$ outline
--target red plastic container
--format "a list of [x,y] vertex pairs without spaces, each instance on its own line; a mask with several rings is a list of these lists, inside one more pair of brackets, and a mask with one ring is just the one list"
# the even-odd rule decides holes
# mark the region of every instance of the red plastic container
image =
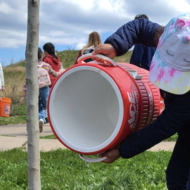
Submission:
[[130,64],[123,63],[119,63],[115,66],[105,66],[93,63],[86,63],[73,66],[68,69],[60,76],[51,90],[48,102],[48,114],[51,128],[58,139],[61,143],[70,149],[81,154],[88,155],[97,154],[116,147],[129,135],[145,127],[157,118],[157,117],[161,112],[161,99],[159,89],[150,83],[147,71]]

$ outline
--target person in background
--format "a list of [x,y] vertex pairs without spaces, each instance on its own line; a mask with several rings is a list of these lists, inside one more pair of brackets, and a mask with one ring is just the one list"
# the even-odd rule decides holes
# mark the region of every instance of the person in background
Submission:
[[4,86],[4,76],[3,69],[1,63],[0,64],[0,88],[3,93],[5,89]]
[[[53,76],[53,77],[57,77],[65,70],[61,70],[58,72],[54,71],[50,65],[42,61],[43,57],[43,53],[41,49],[39,47],[38,50],[38,65],[37,63],[38,71],[38,76],[39,94],[38,98],[39,112],[39,126],[40,134],[43,130],[43,125],[48,122],[47,119],[47,110],[46,112],[47,107],[47,103],[49,92],[49,85],[51,85],[51,81],[49,75],[49,74]],[[26,96],[27,92],[26,83],[25,85],[24,83],[22,96],[20,100],[20,106]]]
[[[145,45],[141,44],[136,44],[134,47],[130,61],[130,63],[139,67],[143,68],[147,70],[149,70],[152,58],[155,52],[156,48],[157,47],[149,47]],[[140,14],[136,16],[135,19],[141,19],[143,18],[148,20],[150,19],[146,16],[148,15],[142,14]]]
[[[75,61],[74,65],[78,64],[77,59],[78,61],[78,58],[85,54],[90,53],[92,53],[94,50],[98,45],[102,44],[101,39],[99,33],[94,31],[95,32],[90,33],[89,36],[87,45],[83,47],[83,49],[79,51],[78,55]],[[85,62],[89,62],[93,60],[89,58],[90,59],[86,59]]]
[[[112,35],[105,41],[105,44],[98,46],[93,53],[93,55],[99,54],[103,54],[111,58],[125,54],[131,47],[135,43],[141,43],[148,46],[153,46],[157,48],[152,60],[149,75],[150,81],[160,89],[161,96],[164,98],[165,108],[161,114],[154,122],[126,138],[120,145],[119,147],[108,151],[99,156],[108,158],[102,162],[107,163],[111,163],[121,157],[126,158],[130,158],[141,153],[178,132],[178,137],[166,171],[166,177],[168,190],[190,190],[190,108],[190,39],[190,13],[172,18],[168,24],[164,27],[161,26],[146,19],[136,19],[122,26]],[[95,60],[104,63],[106,60],[95,58]]]
[[[61,64],[60,59],[56,54],[54,45],[53,44],[49,42],[49,43],[44,44],[43,48],[45,57],[44,58],[43,60],[44,62],[49,64],[52,68],[54,70],[57,72],[59,72],[61,68]],[[56,80],[56,77],[54,77],[50,75],[51,83],[51,85],[49,87],[51,88],[54,84]]]

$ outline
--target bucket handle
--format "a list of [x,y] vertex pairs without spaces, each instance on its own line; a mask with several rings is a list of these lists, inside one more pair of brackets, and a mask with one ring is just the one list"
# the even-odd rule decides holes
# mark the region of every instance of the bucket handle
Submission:
[[116,66],[116,63],[111,59],[103,55],[98,54],[96,55],[92,55],[92,53],[87,53],[89,54],[82,55],[82,56],[77,59],[79,60],[77,60],[79,64],[84,63],[83,61],[89,58],[93,58],[92,59],[96,58],[100,58],[105,60],[106,62],[105,64],[100,62],[95,61],[95,60],[90,62],[90,63],[94,63],[108,66]]
[[82,160],[86,162],[93,163],[104,161],[106,158],[107,160],[107,157],[97,158],[89,158],[83,155],[84,154],[79,154],[79,156]]
[[137,80],[141,80],[143,77],[143,76],[138,74],[136,71],[137,70],[128,70],[128,72],[133,78]]

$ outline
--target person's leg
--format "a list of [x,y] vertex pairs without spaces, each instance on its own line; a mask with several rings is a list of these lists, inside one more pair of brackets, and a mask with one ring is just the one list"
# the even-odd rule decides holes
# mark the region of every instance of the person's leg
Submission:
[[[46,123],[49,123],[49,120],[47,115],[46,118]],[[47,99],[49,98],[49,95],[51,88],[49,88],[48,98]],[[46,109],[46,114],[47,112],[47,107]]]
[[39,90],[39,120],[43,120],[43,122],[45,122],[44,118],[45,114],[43,110],[44,110],[43,107],[43,102],[42,104],[43,98],[43,88],[42,88],[40,89]]
[[47,107],[47,103],[49,92],[49,87],[43,87],[45,88],[41,88],[39,91],[39,129],[41,133],[43,130],[43,124],[48,122],[46,121],[47,115],[47,110],[46,112]]
[[47,113],[46,108],[47,110],[47,103],[49,92],[49,87],[43,87],[45,88],[41,88],[39,94],[39,120],[42,119],[43,119],[44,123],[46,123]]
[[187,186],[188,188],[186,189],[190,190],[190,171],[189,169],[188,181]]
[[179,133],[178,131],[179,136],[177,141],[171,158],[166,172],[167,186],[169,190],[189,190],[190,188],[188,187],[190,183],[190,120],[180,129]]
[[42,111],[43,113],[43,111],[42,107],[43,109],[42,102],[42,96],[41,98],[42,94],[42,90],[40,88],[39,91],[38,101],[39,115],[39,132],[41,133],[43,131],[43,127],[44,121]]

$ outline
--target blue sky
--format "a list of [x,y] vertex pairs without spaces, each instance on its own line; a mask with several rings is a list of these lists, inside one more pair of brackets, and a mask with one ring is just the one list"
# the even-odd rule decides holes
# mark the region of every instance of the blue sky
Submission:
[[[4,66],[18,62],[25,59],[25,46],[21,46],[17,48],[0,48],[0,61],[2,64]],[[69,49],[73,49],[75,50],[79,48],[76,48],[77,43],[73,43],[75,44],[70,44],[56,45],[55,43],[55,48],[57,51],[61,51]],[[105,33],[101,34],[101,39],[103,43],[109,35],[110,36],[112,33],[110,32]],[[42,44],[38,46],[42,48],[40,49],[43,49],[43,44]]]
[[[169,1],[161,0],[148,1],[146,0],[100,0],[61,0],[57,1],[53,0],[40,0],[40,28],[39,45],[41,48],[45,42],[52,42],[55,46],[56,50],[61,51],[68,49],[81,49],[86,43],[88,38],[88,34],[94,31],[99,32],[103,43],[107,37],[117,30],[120,26],[133,19],[137,14],[142,13],[147,14],[147,15],[151,21],[164,25],[174,16],[176,16],[180,14],[189,13],[190,7],[190,2],[186,0],[167,0]],[[0,0],[0,62],[5,66],[11,63],[14,63],[19,61],[25,59],[25,54],[27,19],[27,1],[21,0]]]

